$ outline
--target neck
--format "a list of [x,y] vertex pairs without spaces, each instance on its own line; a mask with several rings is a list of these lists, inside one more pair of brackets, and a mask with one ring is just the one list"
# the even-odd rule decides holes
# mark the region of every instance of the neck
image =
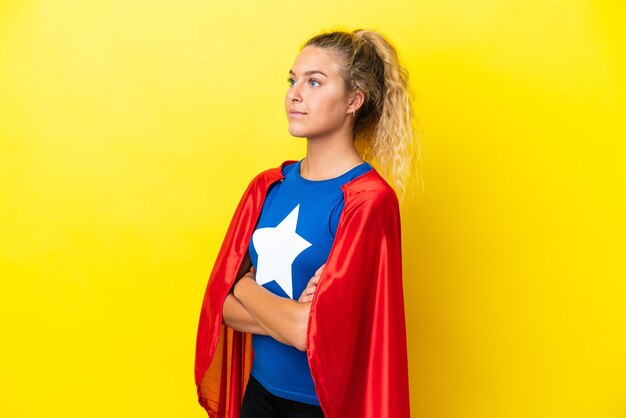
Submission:
[[329,137],[308,138],[306,156],[301,163],[300,172],[301,176],[310,180],[322,180],[336,177],[348,171],[363,162],[354,145],[351,135],[337,135]]

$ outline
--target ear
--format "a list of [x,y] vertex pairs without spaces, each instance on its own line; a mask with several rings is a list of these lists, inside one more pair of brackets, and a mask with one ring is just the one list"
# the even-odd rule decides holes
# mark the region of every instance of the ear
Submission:
[[350,98],[349,105],[347,111],[350,114],[357,111],[363,105],[365,97],[364,93],[359,89],[358,89],[351,93],[349,97]]

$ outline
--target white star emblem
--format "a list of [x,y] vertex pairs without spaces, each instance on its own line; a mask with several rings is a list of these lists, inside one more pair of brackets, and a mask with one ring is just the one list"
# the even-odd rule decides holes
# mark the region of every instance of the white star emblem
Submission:
[[254,247],[258,254],[256,274],[256,282],[261,285],[274,281],[282,288],[289,297],[293,299],[292,278],[292,263],[298,255],[312,244],[296,233],[296,228],[299,210],[299,203],[285,219],[275,227],[260,228],[255,231],[252,238]]

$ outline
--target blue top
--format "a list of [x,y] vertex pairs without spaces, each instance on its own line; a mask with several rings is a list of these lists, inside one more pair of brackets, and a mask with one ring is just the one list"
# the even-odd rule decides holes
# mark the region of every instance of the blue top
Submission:
[[[327,260],[334,238],[344,204],[342,185],[371,170],[372,166],[365,162],[335,178],[323,180],[308,180],[300,176],[301,161],[285,166],[282,171],[285,178],[271,186],[265,199],[258,223],[249,245],[250,258],[255,269],[257,282],[275,294],[297,300],[316,271]],[[283,344],[269,336],[253,335],[254,356],[251,374],[272,394],[284,398],[315,405],[319,405],[306,354],[292,346]]]

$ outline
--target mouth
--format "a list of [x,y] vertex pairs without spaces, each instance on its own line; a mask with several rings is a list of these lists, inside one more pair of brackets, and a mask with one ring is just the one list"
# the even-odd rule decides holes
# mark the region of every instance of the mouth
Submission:
[[291,118],[298,118],[308,115],[306,114],[308,113],[291,110],[288,113],[288,117]]

